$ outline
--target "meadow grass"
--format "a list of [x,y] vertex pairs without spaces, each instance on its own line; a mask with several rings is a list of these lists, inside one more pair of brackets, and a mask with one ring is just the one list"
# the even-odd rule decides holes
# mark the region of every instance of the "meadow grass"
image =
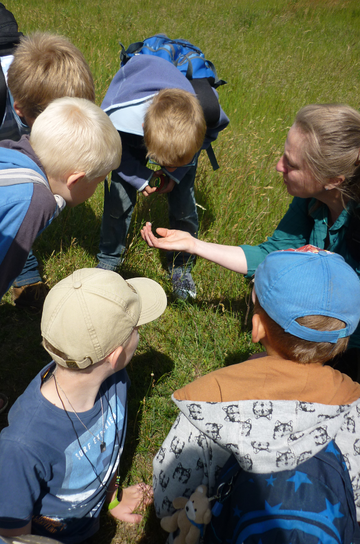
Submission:
[[[359,108],[360,58],[360,8],[357,0],[183,0],[178,3],[162,0],[127,2],[120,0],[7,0],[6,5],[15,15],[24,34],[38,30],[64,34],[82,50],[93,72],[99,105],[119,64],[120,40],[125,46],[158,32],[187,39],[201,47],[215,64],[219,76],[228,82],[219,92],[221,104],[232,122],[213,145],[221,168],[213,173],[205,153],[200,160],[196,185],[201,239],[232,245],[260,243],[277,225],[291,200],[274,166],[281,155],[287,132],[299,108],[311,102],[344,102]],[[152,459],[176,416],[176,410],[170,399],[172,392],[194,378],[220,367],[244,360],[261,347],[251,344],[250,319],[246,320],[248,284],[241,276],[200,259],[193,272],[198,289],[197,301],[191,304],[169,300],[168,309],[161,319],[142,328],[140,347],[128,369],[132,384],[129,401],[129,429],[121,468],[124,482],[151,481]],[[36,242],[35,247],[47,283],[51,286],[77,268],[96,266],[103,195],[100,187],[90,201],[72,210],[66,210]],[[39,327],[40,316],[18,311],[12,304],[10,292],[0,305],[1,389],[9,395],[12,403],[49,358],[41,346]],[[164,266],[164,257],[157,251],[149,249],[141,239],[139,231],[144,221],[151,220],[155,226],[168,226],[165,196],[157,195],[147,199],[139,197],[128,239],[129,248],[122,270],[124,277],[148,276],[162,284],[169,295],[172,291]],[[104,514],[101,531],[93,542],[106,543],[164,542],[165,536],[151,511],[139,527],[116,524]],[[1,415],[0,424],[6,425],[6,416]]]

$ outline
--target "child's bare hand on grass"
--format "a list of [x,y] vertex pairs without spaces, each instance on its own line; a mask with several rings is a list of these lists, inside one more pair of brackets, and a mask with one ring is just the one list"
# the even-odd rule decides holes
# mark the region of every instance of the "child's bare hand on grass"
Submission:
[[141,511],[145,511],[146,507],[150,505],[153,501],[153,490],[151,486],[143,483],[140,483],[123,489],[121,502],[116,507],[110,510],[112,516],[119,520],[130,523],[140,523],[143,516],[140,514],[133,514],[134,510],[138,509]]

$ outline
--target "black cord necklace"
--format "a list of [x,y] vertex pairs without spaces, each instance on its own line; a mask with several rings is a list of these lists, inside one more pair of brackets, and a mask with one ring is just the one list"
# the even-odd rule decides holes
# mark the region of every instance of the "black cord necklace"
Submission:
[[[80,448],[84,456],[87,460],[91,466],[94,473],[97,479],[99,480],[101,487],[107,487],[108,483],[104,483],[101,479],[95,468],[93,464],[84,450],[80,441],[80,439],[75,427],[73,419],[70,416],[65,407],[65,405],[59,391],[59,387],[69,403],[75,414],[83,426],[96,438],[81,420],[71,404],[65,393],[61,387],[58,383],[54,372],[53,374],[56,391],[59,399],[66,414],[71,424],[77,439]],[[113,414],[115,426],[115,431],[114,444],[116,444],[118,438],[118,434],[117,415]],[[104,418],[103,421],[103,442],[101,442],[100,446],[101,454],[106,448],[106,444],[104,441]],[[119,463],[117,471],[116,487],[119,487],[120,475],[119,471],[120,467],[120,463]],[[100,398],[101,404],[102,414],[103,416],[103,409],[101,391],[100,387]],[[109,399],[106,395],[106,393],[103,393],[107,400],[108,407],[110,407]],[[101,448],[102,444],[104,444],[104,449]],[[119,454],[120,456],[120,449]]]
[[[73,421],[66,409],[62,398],[60,395],[59,391],[58,386],[59,385],[55,376],[55,374],[53,374],[55,383],[55,387],[57,392],[57,394],[65,412],[71,424],[77,439],[80,448],[83,453],[83,454],[91,466],[96,477],[99,481],[100,485],[105,488],[105,485],[101,479],[95,468],[93,464],[84,450],[79,438],[79,436],[77,432]],[[66,394],[64,393],[64,394],[66,398]],[[70,406],[72,405],[69,402]],[[75,413],[77,416],[76,412]]]
[[106,443],[104,440],[105,435],[104,434],[105,430],[104,415],[103,404],[101,394],[100,397],[101,408],[102,418],[102,441],[91,432],[84,423],[81,419],[72,405],[66,394],[57,380],[55,373],[53,375],[55,382],[56,389],[57,393],[66,413],[67,413],[62,398],[60,397],[59,390],[60,389],[78,420],[88,432],[92,435],[95,440],[100,441],[100,449],[101,453],[105,452],[106,448]]

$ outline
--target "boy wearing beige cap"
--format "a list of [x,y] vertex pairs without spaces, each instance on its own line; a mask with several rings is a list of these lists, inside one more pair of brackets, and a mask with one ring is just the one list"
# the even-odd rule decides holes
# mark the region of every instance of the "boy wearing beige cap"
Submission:
[[126,433],[128,377],[125,368],[135,352],[139,338],[138,327],[158,318],[166,308],[166,295],[158,283],[146,278],[136,278],[126,281],[114,272],[95,268],[78,270],[57,284],[49,293],[45,300],[41,324],[44,347],[54,359],[31,383],[9,412],[9,426],[0,434],[0,488],[6,500],[0,503],[0,536],[12,536],[31,533],[51,537],[68,544],[82,542],[96,532],[99,526],[99,513],[106,499],[110,503],[111,513],[116,519],[137,523],[142,517],[132,513],[151,488],[142,484],[125,489],[120,498],[115,487],[116,471],[123,448]]

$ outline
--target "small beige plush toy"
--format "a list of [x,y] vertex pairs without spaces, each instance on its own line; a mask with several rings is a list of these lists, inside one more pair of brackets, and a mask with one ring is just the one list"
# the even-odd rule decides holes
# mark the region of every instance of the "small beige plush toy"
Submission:
[[178,510],[171,516],[164,517],[161,521],[161,527],[166,531],[170,533],[180,529],[179,535],[174,539],[174,544],[196,544],[204,532],[204,526],[210,523],[211,519],[211,509],[209,500],[207,497],[207,487],[201,484],[188,499],[184,497],[174,498],[173,506]]

